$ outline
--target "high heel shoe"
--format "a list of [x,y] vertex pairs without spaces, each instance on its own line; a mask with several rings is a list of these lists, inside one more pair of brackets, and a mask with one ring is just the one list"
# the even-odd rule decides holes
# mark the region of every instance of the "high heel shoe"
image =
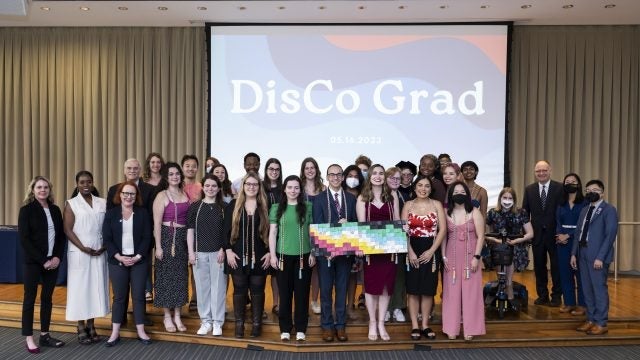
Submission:
[[174,324],[173,323],[171,316],[165,316],[163,322],[164,326],[166,331],[170,333],[174,333],[176,332],[176,328]]
[[31,349],[27,343],[25,343],[25,346],[28,352],[32,354],[39,354],[41,350],[40,349],[40,348],[36,346],[35,348]]
[[174,321],[178,331],[183,332],[184,332],[188,329],[186,327],[182,322],[180,316],[175,316],[174,314]]
[[375,321],[370,321],[369,328],[368,339],[371,341],[376,341],[378,337],[377,330],[377,325]]
[[144,345],[150,345],[152,344],[152,340],[150,338],[144,339],[138,336],[137,338],[139,342],[140,342]]
[[112,347],[116,345],[120,342],[120,336],[118,336],[115,340],[111,341],[107,340],[105,343],[105,347]]
[[383,341],[389,341],[390,339],[390,337],[386,330],[384,325],[384,321],[380,321],[382,322],[378,322],[378,330],[380,337]]

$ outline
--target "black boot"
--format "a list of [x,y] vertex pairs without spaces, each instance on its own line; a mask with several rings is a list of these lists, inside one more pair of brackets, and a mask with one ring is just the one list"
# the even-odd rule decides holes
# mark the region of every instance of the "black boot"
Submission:
[[244,295],[233,295],[234,314],[235,320],[235,338],[243,338],[244,336],[245,307],[247,300],[247,296],[243,294]]
[[253,294],[252,297],[252,318],[253,322],[252,326],[252,330],[249,337],[260,337],[262,330],[262,318],[264,310],[264,306],[265,296],[264,294]]

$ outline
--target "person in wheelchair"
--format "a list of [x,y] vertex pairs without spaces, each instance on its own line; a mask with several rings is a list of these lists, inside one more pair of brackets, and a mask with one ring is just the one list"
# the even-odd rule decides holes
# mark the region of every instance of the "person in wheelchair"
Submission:
[[[506,233],[509,238],[506,243],[513,248],[513,261],[511,265],[506,266],[504,270],[506,274],[506,291],[508,300],[514,310],[519,311],[518,305],[514,300],[514,294],[512,280],[514,270],[520,272],[526,268],[529,262],[528,251],[528,246],[530,241],[533,237],[533,230],[528,213],[525,209],[516,207],[517,200],[516,191],[509,187],[505,187],[500,191],[496,207],[489,210],[486,219],[487,232],[494,234]],[[489,246],[490,250],[497,245],[503,243],[501,237],[484,236]],[[520,235],[520,237],[513,239],[513,235]],[[500,272],[500,267],[498,266],[495,271]]]

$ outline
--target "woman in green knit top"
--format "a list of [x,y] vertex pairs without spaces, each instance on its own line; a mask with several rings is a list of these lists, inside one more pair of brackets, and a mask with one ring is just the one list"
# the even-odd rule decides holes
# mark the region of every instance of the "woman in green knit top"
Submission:
[[[315,258],[311,251],[312,247],[309,237],[309,225],[311,221],[311,203],[304,200],[304,196],[301,190],[301,181],[298,176],[292,175],[284,180],[283,190],[284,194],[278,204],[273,204],[270,210],[269,246],[271,254],[271,266],[277,270],[277,276],[280,300],[279,323],[281,334],[281,340],[288,341],[294,324],[297,332],[296,341],[304,341],[308,322],[309,294],[312,268],[315,264]],[[295,314],[292,322],[292,301],[295,297]]]

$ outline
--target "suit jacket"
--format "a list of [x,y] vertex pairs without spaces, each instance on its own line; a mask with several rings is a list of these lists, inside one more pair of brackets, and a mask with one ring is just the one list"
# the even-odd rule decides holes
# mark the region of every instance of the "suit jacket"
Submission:
[[[119,262],[114,256],[122,253],[122,208],[119,206],[111,209],[107,210],[103,224],[102,233],[104,243],[107,249],[108,259],[109,263],[117,265]],[[149,215],[145,208],[134,206],[133,228],[134,253],[143,257],[137,264],[145,263],[148,259],[152,241],[151,224],[151,220]]]
[[618,227],[618,220],[617,211],[615,207],[603,201],[598,208],[593,211],[588,230],[587,247],[583,248],[579,247],[579,241],[582,235],[584,221],[590,205],[584,207],[581,212],[578,221],[572,249],[572,255],[577,256],[578,251],[586,251],[588,260],[591,262],[597,259],[608,265],[613,261],[613,247],[617,233]]
[[[33,201],[21,207],[18,220],[18,230],[21,242],[24,252],[24,261],[28,264],[36,264],[44,265],[48,260],[48,225],[45,211],[38,201]],[[63,228],[62,214],[59,208],[55,205],[50,203],[49,207],[55,230],[55,238],[52,257],[57,257],[62,260],[64,253],[64,247],[66,239]]]
[[557,207],[563,202],[563,185],[556,181],[551,180],[547,192],[547,198],[544,210],[542,208],[538,182],[528,185],[525,189],[522,206],[530,214],[532,225],[534,232],[534,237],[532,243],[536,245],[544,241],[555,243],[556,215]]
[[[153,212],[153,202],[157,193],[158,189],[154,186],[146,183],[140,179],[138,183],[138,189],[141,195],[143,204],[142,206],[147,210],[150,216]],[[107,210],[118,206],[114,204],[113,200],[115,196],[117,188],[121,183],[111,186],[108,191],[107,199]]]
[[[342,189],[343,199],[341,209],[341,214],[338,214],[334,202],[333,197],[329,189],[327,189],[319,194],[314,198],[312,212],[312,219],[314,224],[327,223],[335,224],[346,215],[347,222],[357,222],[356,207],[356,198],[350,193]],[[328,196],[330,203],[326,201]]]

